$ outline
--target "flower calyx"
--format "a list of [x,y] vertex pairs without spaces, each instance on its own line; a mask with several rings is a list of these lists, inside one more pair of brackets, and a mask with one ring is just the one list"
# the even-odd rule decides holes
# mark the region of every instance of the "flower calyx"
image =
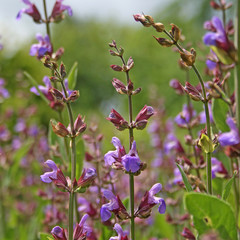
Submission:
[[116,128],[120,131],[124,130],[128,128],[129,128],[129,124],[128,123],[116,110],[112,109],[110,113],[108,118],[105,118],[108,120],[113,123]]
[[195,101],[204,101],[204,99],[201,93],[199,92],[197,88],[196,88],[188,82],[186,82],[184,87],[183,85],[182,87],[186,94],[188,94],[191,99]]
[[193,66],[195,62],[196,58],[196,52],[194,48],[191,48],[190,52],[184,49],[182,50],[184,51],[179,51],[181,58],[183,62],[186,66]]

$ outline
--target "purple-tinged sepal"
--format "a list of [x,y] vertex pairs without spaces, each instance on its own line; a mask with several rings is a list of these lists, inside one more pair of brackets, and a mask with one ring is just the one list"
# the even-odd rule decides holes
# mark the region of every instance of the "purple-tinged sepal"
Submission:
[[109,115],[108,119],[107,117],[106,119],[112,122],[119,131],[120,131],[124,130],[128,128],[128,123],[116,110],[112,109],[110,114]]
[[84,118],[82,118],[80,114],[79,114],[74,123],[74,131],[73,135],[78,136],[86,130],[87,126],[85,122],[84,123]]
[[74,191],[78,192],[82,192],[86,190],[85,189],[91,185],[95,179],[97,175],[96,170],[97,169],[92,168],[88,168],[83,170],[82,174],[77,182],[76,190]]
[[145,15],[141,14],[137,14],[133,15],[133,16],[135,20],[136,21],[142,23],[142,25],[146,27],[149,27],[153,24],[149,23],[149,22]]
[[74,102],[79,98],[80,94],[78,90],[73,90],[69,96],[66,100],[69,102]]
[[183,85],[182,87],[186,94],[188,94],[191,99],[195,101],[202,101],[204,100],[201,94],[198,90],[197,88],[196,88],[188,82],[186,82],[184,87]]
[[53,120],[51,120],[51,123],[53,131],[55,134],[61,137],[66,137],[70,136],[70,133],[68,129],[60,122],[57,123]]
[[181,231],[181,236],[187,239],[188,240],[195,240],[196,239],[194,235],[190,230],[191,229],[189,229],[185,227],[184,228],[182,232]]
[[74,240],[85,240],[89,235],[92,231],[92,229],[85,224],[87,220],[88,216],[89,218],[88,214],[85,214],[80,221],[78,225],[77,223],[76,226],[74,230],[73,237]]
[[119,219],[124,220],[129,218],[129,214],[128,214],[126,209],[119,197],[120,196],[116,196],[109,190],[103,190],[103,195],[108,201],[109,199],[109,203],[103,204],[100,210],[100,213],[102,221],[104,222],[108,221],[111,217],[112,213],[114,213]]
[[28,8],[24,8],[19,11],[16,18],[18,20],[20,20],[23,13],[24,13],[30,16],[31,18],[32,16],[33,21],[37,23],[41,23],[42,21],[41,15],[35,4],[33,4],[28,0],[22,0],[25,4],[29,6]]
[[63,0],[57,0],[55,3],[54,8],[53,6],[52,12],[50,17],[50,21],[53,22],[58,22],[64,19],[65,16],[64,16],[63,12],[66,11],[67,11],[69,16],[72,16],[73,15],[71,7],[67,5],[64,5],[62,4]]
[[112,237],[111,236],[109,240],[129,240],[128,236],[128,232],[127,231],[123,231],[122,227],[117,223],[116,222],[113,229],[117,232],[118,236]]
[[162,187],[163,186],[159,183],[154,184],[151,189],[145,193],[144,197],[143,197],[139,206],[137,210],[134,215],[135,216],[141,218],[146,218],[150,216],[151,214],[152,209],[155,205],[159,205],[158,207],[158,211],[160,214],[164,214],[166,210],[166,204],[163,198],[156,197],[155,195],[159,193],[161,191]]
[[135,121],[133,125],[133,127],[135,127],[140,130],[144,129],[146,126],[148,122],[148,120],[153,114],[154,116],[154,109],[150,106],[145,105],[138,114]]
[[113,78],[112,83],[113,87],[115,88],[118,93],[123,94],[127,94],[127,90],[125,85],[119,80],[115,78]]
[[67,231],[62,228],[58,226],[56,226],[52,229],[51,233],[55,240],[67,240]]

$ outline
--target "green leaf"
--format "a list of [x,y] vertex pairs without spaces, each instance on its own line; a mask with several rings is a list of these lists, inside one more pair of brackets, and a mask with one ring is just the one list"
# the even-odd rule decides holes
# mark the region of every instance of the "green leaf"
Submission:
[[129,205],[130,201],[129,197],[126,197],[125,200],[124,198],[122,202],[125,207],[126,207],[127,211],[129,211],[130,206],[129,208],[130,203]]
[[223,132],[226,132],[231,131],[226,123],[226,117],[229,110],[227,103],[226,103],[221,99],[213,99],[212,106],[213,117],[214,121],[216,124],[217,129]]
[[193,191],[191,186],[184,171],[182,169],[179,164],[176,163],[177,166],[181,174],[183,181],[188,192],[189,192]]
[[85,155],[85,148],[84,143],[82,139],[81,139],[76,142],[76,179],[78,180],[82,173],[84,157]]
[[237,240],[237,233],[236,222],[234,214],[232,209],[229,204],[221,200],[216,197],[200,193],[185,193],[185,205],[190,214],[194,215],[193,216],[194,225],[200,235],[206,232],[210,229],[214,229],[218,231],[222,239]]
[[48,105],[49,103],[47,99],[44,95],[39,89],[37,81],[28,73],[24,71],[23,74],[24,72],[24,74],[30,82],[37,90],[40,95],[41,99],[42,98]]
[[50,234],[41,232],[39,233],[38,234],[38,239],[41,240],[54,240],[54,239]]
[[68,81],[68,83],[69,89],[73,90],[75,87],[77,82],[78,66],[77,68],[78,64],[79,63],[75,62],[72,67],[67,77]]
[[231,59],[227,52],[222,49],[219,48],[215,46],[211,46],[210,48],[212,49],[222,63],[228,65],[232,64],[234,62],[232,58]]
[[226,201],[230,193],[230,192],[232,185],[232,184],[237,173],[238,172],[234,172],[233,176],[232,177],[227,183],[225,187],[222,195],[222,199]]

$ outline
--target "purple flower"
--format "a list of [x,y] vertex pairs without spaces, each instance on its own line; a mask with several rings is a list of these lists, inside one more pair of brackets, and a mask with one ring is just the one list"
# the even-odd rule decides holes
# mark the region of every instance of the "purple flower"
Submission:
[[137,216],[140,218],[146,218],[150,216],[152,207],[156,206],[154,205],[159,205],[158,210],[158,211],[160,214],[164,214],[166,210],[166,206],[165,202],[163,198],[156,197],[155,195],[161,191],[162,187],[163,186],[159,183],[155,183],[149,191],[147,191],[142,199],[137,211],[136,210],[135,216]]
[[238,144],[240,141],[240,136],[238,128],[235,123],[233,119],[230,117],[228,117],[226,121],[230,129],[230,131],[225,133],[220,134],[218,140],[221,146],[229,146]]
[[123,219],[127,219],[129,216],[127,212],[125,207],[118,196],[116,196],[109,190],[103,190],[103,195],[108,201],[109,199],[109,203],[103,204],[100,210],[100,212],[101,218],[103,222],[109,220],[112,214],[111,212],[113,212],[118,218]]
[[15,150],[19,149],[22,145],[22,142],[20,138],[16,136],[14,137],[13,138],[12,142],[11,146],[12,144],[12,149]]
[[15,131],[18,132],[23,132],[26,128],[26,123],[24,119],[20,118],[19,118],[14,128]]
[[46,183],[51,183],[52,181],[52,179],[57,179],[57,174],[58,168],[54,161],[50,160],[48,160],[44,163],[48,165],[48,167],[52,169],[54,171],[44,173],[44,174],[40,176],[41,180]]
[[58,226],[56,226],[52,229],[51,234],[53,235],[54,239],[59,240],[67,240],[66,234],[64,229]]
[[122,157],[122,163],[126,171],[129,172],[135,173],[136,172],[140,169],[141,163],[141,162],[137,153],[136,147],[136,143],[137,142],[133,141],[131,149],[130,149],[129,153]]
[[80,221],[79,224],[76,225],[73,235],[73,239],[75,240],[79,240],[86,239],[86,235],[87,236],[92,232],[91,228],[85,225],[87,218],[89,217],[88,214],[85,214]]
[[225,168],[222,163],[223,162],[221,162],[216,158],[212,157],[214,158],[211,158],[212,164],[212,178],[215,178],[217,173],[226,175],[227,173],[226,169]]
[[177,115],[175,119],[175,122],[181,127],[183,127],[189,124],[192,119],[192,118],[196,116],[196,110],[195,112],[191,104],[189,107],[187,104],[184,104],[182,112]]
[[27,14],[33,18],[33,19],[36,23],[40,23],[42,19],[41,20],[41,16],[36,6],[34,5],[36,4],[32,4],[29,0],[23,0],[21,1],[25,3],[25,4],[29,6],[28,8],[24,8],[19,11],[16,18],[18,20],[20,20],[23,13]]
[[4,99],[9,98],[9,94],[8,90],[4,88],[5,82],[6,81],[2,78],[0,78],[0,101],[1,103],[3,98]]
[[209,46],[213,45],[222,49],[226,51],[228,51],[230,47],[230,44],[222,22],[218,17],[214,16],[210,22],[205,23],[205,26],[209,26],[208,27],[209,30],[211,26],[212,32],[209,32],[204,35],[203,40],[204,44],[209,45]]
[[67,11],[69,16],[72,16],[72,10],[70,6],[66,5],[64,5],[62,4],[63,0],[58,0],[56,1],[51,14],[50,19],[52,21],[56,21],[54,22],[60,21],[64,18],[63,13],[66,10]]
[[37,126],[38,125],[33,125],[29,127],[28,132],[29,135],[34,137],[38,135],[39,131],[39,130]]
[[44,38],[41,34],[37,34],[36,37],[36,38],[39,42],[38,44],[34,44],[31,46],[29,54],[32,56],[36,56],[39,60],[40,59],[46,54],[47,54],[51,55],[53,50],[52,51],[52,46],[48,35],[47,34]]
[[125,149],[121,144],[121,142],[117,137],[113,137],[112,139],[112,143],[116,149],[115,151],[110,151],[104,155],[104,157],[105,165],[109,165],[110,166],[115,162],[121,162],[121,157],[125,155],[126,154]]
[[10,137],[10,133],[6,126],[2,125],[1,127],[0,125],[0,141],[8,141]]
[[108,240],[128,240],[127,234],[128,236],[127,232],[123,231],[122,227],[117,223],[115,224],[113,229],[117,232],[118,236],[112,237]]
[[90,217],[91,217],[95,216],[97,212],[96,210],[90,202],[84,198],[83,197],[79,197],[78,200],[78,204],[80,204],[79,208],[78,206],[78,211],[81,212],[87,213]]
[[169,133],[167,136],[167,137],[164,143],[164,151],[166,155],[169,155],[170,152],[174,150],[178,153],[184,153],[184,150],[181,144],[174,134],[173,133]]
[[[177,184],[181,182],[182,182],[182,176],[180,170],[177,168],[175,168],[173,174],[174,172],[174,175],[173,184]],[[183,167],[181,166],[180,166],[181,168]]]
[[83,187],[81,188],[87,187],[92,184],[92,183],[96,177],[97,176],[96,171],[96,169],[92,168],[86,168],[88,169],[84,169],[82,174],[79,179],[77,183],[78,187]]

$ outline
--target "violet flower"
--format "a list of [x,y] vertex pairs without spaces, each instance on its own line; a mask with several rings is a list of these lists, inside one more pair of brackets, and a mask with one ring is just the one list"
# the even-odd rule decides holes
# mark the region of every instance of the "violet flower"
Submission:
[[181,144],[174,134],[173,133],[169,133],[167,136],[167,137],[164,143],[164,151],[166,155],[168,155],[174,150],[178,153],[184,153],[184,150]]
[[40,14],[35,4],[33,4],[28,0],[22,0],[22,2],[29,6],[28,8],[24,8],[19,11],[16,18],[18,20],[20,20],[23,13],[28,14],[31,18],[32,16],[33,20],[37,23],[40,23],[42,19]]
[[26,128],[26,123],[24,119],[23,118],[19,118],[14,128],[15,132],[23,132]]
[[78,199],[78,203],[80,206],[78,207],[78,211],[81,212],[87,213],[90,217],[92,217],[96,215],[97,213],[96,209],[93,207],[92,203],[89,202],[89,201],[82,197],[79,197]]
[[230,44],[226,33],[222,22],[218,17],[214,16],[211,21],[209,21],[205,23],[205,27],[209,30],[211,29],[211,32],[206,33],[203,38],[204,45],[205,44],[210,46],[211,45],[212,45],[216,46],[226,51],[228,51],[230,47]]
[[63,0],[58,0],[56,1],[51,14],[50,19],[52,21],[56,21],[54,22],[60,21],[64,18],[63,13],[66,10],[67,11],[69,16],[72,16],[72,10],[70,6],[66,5],[64,5],[62,4]]
[[46,54],[47,54],[51,55],[53,50],[52,47],[50,40],[48,35],[47,34],[44,38],[41,34],[37,34],[36,37],[36,38],[39,42],[38,44],[34,44],[31,46],[29,54],[32,56],[36,56],[39,60],[40,59]]
[[196,112],[193,108],[191,104],[190,106],[186,104],[184,104],[182,112],[180,113],[176,116],[175,121],[178,125],[178,126],[183,127],[184,127],[189,124],[192,119],[192,118],[196,116]]
[[155,183],[149,191],[147,191],[142,199],[140,204],[135,214],[135,216],[137,216],[140,218],[146,218],[150,216],[152,207],[156,206],[154,205],[159,205],[158,210],[158,211],[160,214],[164,214],[166,210],[166,204],[163,198],[156,197],[155,195],[161,191],[162,187],[163,186],[159,183]]
[[[173,184],[177,184],[182,182],[182,176],[180,170],[177,168],[175,168],[173,172],[174,174]],[[183,167],[181,166],[180,166],[181,168]]]
[[129,172],[135,173],[136,172],[140,169],[141,165],[141,162],[139,157],[137,153],[136,147],[136,143],[137,142],[133,141],[131,148],[128,154],[124,155],[122,158],[122,163],[126,171]]
[[58,226],[56,226],[52,229],[51,234],[53,235],[54,239],[59,240],[67,240],[66,234],[64,229]]
[[51,183],[52,181],[52,179],[57,179],[57,174],[58,168],[54,161],[50,160],[48,160],[44,163],[48,165],[48,167],[52,169],[54,171],[44,173],[44,174],[40,176],[41,180],[46,183]]
[[105,165],[109,165],[110,166],[115,162],[121,162],[121,157],[125,155],[126,154],[125,149],[122,145],[120,140],[116,137],[113,137],[112,139],[112,143],[116,149],[115,151],[111,151],[107,152],[104,156]]
[[235,123],[233,119],[230,117],[228,117],[226,121],[231,131],[223,133],[219,135],[218,140],[221,146],[229,146],[238,144],[240,141],[240,136],[238,128]]
[[117,217],[121,219],[125,219],[129,218],[129,216],[125,207],[119,197],[114,195],[110,190],[103,190],[103,194],[106,199],[111,201],[108,202],[110,203],[103,204],[100,210],[100,212],[101,218],[103,222],[109,220],[112,214],[111,212],[113,212]]
[[215,178],[217,175],[217,173],[226,175],[227,173],[226,169],[225,168],[222,163],[223,162],[221,162],[216,158],[212,157],[214,158],[211,158],[212,164],[212,178]]
[[85,225],[87,218],[89,217],[88,214],[85,214],[80,221],[79,224],[76,225],[73,235],[73,239],[76,240],[80,240],[84,239],[92,232],[91,228]]
[[108,240],[128,240],[127,233],[126,231],[123,231],[122,227],[117,223],[116,222],[113,229],[117,232],[118,236],[112,237]]
[[7,89],[5,87],[4,89],[5,81],[3,78],[0,78],[0,101],[1,103],[3,98],[4,99],[9,98],[9,93]]

